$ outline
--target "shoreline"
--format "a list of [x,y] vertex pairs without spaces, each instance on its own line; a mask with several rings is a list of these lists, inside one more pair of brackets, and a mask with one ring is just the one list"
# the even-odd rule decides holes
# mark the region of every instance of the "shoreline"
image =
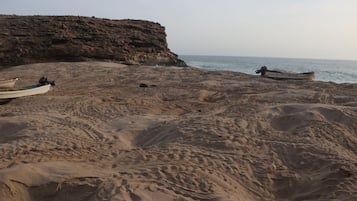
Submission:
[[342,83],[357,83],[357,72],[354,70],[357,66],[357,61],[337,60],[325,60],[303,59],[276,58],[264,57],[236,57],[214,56],[207,56],[181,55],[180,58],[184,60],[191,66],[201,66],[206,69],[215,70],[229,70],[235,72],[241,72],[254,75],[256,70],[260,69],[262,66],[266,66],[270,69],[274,70],[287,71],[299,73],[314,71],[317,74],[314,80],[319,81]]

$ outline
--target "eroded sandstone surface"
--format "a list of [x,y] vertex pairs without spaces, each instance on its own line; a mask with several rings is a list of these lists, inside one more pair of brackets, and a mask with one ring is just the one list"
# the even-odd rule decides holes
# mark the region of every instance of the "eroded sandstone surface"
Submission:
[[67,16],[28,16],[0,15],[0,66],[4,67],[25,64],[43,62],[64,61],[105,60],[115,61],[126,64],[164,65],[185,66],[185,63],[178,58],[178,56],[169,50],[166,38],[165,28],[157,23],[139,20],[119,20],[101,19],[93,17]]

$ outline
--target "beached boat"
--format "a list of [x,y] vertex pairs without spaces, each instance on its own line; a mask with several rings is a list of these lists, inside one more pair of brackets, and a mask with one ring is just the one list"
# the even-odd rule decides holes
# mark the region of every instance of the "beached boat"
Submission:
[[34,95],[47,93],[50,89],[51,88],[51,84],[47,84],[43,85],[36,85],[28,87],[21,89],[16,90],[0,91],[0,99],[11,99],[21,97]]
[[20,97],[29,96],[47,93],[50,89],[52,85],[53,86],[55,85],[54,81],[50,81],[45,77],[41,77],[38,82],[38,84],[30,85],[30,86],[18,89],[14,89],[0,90],[0,101],[3,102],[7,102],[13,99]]
[[255,72],[258,74],[260,73],[262,77],[265,77],[273,79],[282,80],[311,80],[315,77],[315,73],[313,72],[296,73],[288,72],[273,70],[268,70],[266,66],[264,66],[260,69]]
[[14,78],[12,79],[4,80],[0,80],[0,88],[12,88],[14,87],[16,82],[18,79],[19,78]]

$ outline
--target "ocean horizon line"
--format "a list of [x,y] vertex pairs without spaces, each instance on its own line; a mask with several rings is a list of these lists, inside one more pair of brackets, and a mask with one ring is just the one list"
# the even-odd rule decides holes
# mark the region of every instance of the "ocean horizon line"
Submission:
[[215,55],[197,54],[178,54],[179,58],[181,56],[189,56],[208,57],[218,57],[237,58],[264,58],[281,59],[285,59],[290,60],[288,59],[295,60],[315,60],[340,61],[346,61],[357,62],[357,59],[345,59],[327,58],[312,58],[294,57],[284,57],[266,56],[244,56],[226,55]]
[[315,80],[324,81],[330,81],[338,83],[357,83],[357,61],[349,60],[315,59],[291,58],[263,57],[230,56],[188,55],[180,55],[179,58],[185,61],[190,66],[198,67],[210,70],[225,70],[250,74],[255,74],[256,70],[263,66],[267,66],[269,69],[290,71],[299,73],[315,71]]

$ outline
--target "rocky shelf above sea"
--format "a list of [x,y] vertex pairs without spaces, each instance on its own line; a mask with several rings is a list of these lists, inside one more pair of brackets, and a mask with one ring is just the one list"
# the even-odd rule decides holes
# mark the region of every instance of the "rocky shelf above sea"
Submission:
[[165,28],[157,23],[141,20],[121,20],[101,19],[93,17],[69,16],[30,16],[0,15],[0,68],[24,64],[44,62],[63,61],[108,60],[126,64],[165,65],[186,66],[185,62],[179,59],[177,55],[169,50],[167,42]]

